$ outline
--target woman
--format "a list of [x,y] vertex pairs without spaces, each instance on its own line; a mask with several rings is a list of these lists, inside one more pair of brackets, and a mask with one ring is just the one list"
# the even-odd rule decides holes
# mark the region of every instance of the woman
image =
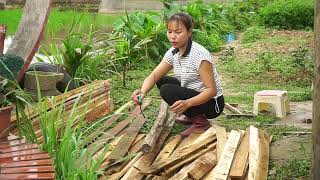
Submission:
[[[209,128],[210,124],[207,118],[216,118],[222,113],[224,106],[224,100],[220,78],[217,72],[210,52],[197,43],[191,40],[192,32],[192,18],[188,15],[184,13],[176,13],[169,18],[167,22],[167,36],[172,46],[166,53],[163,59],[160,63],[144,81],[141,89],[133,92],[132,97],[136,102],[138,96],[143,98],[152,88],[156,84],[164,101],[170,105],[170,110],[180,115],[176,118],[176,122],[190,125],[192,126],[180,134],[186,137],[196,130],[205,130]],[[175,77],[164,76],[173,68]]]

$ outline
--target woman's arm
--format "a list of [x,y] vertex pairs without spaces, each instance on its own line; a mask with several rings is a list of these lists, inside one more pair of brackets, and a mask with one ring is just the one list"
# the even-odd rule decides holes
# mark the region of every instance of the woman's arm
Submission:
[[144,96],[151,90],[158,80],[164,76],[168,72],[172,69],[172,65],[168,64],[164,58],[160,63],[151,73],[144,81],[142,86],[140,90],[136,90],[132,95],[132,99],[135,95],[142,93],[143,97]]
[[170,107],[172,111],[176,112],[177,113],[181,113],[193,106],[195,106],[203,104],[207,102],[217,94],[216,89],[216,84],[214,79],[213,70],[213,65],[209,62],[205,60],[201,62],[199,70],[200,78],[203,83],[205,87],[205,90],[198,95],[194,97],[190,98],[186,100],[181,100],[177,101]]

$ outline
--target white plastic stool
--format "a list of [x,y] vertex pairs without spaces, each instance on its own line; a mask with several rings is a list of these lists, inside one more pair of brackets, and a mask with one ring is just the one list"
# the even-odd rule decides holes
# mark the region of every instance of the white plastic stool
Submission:
[[257,92],[254,96],[254,108],[253,113],[257,115],[259,111],[268,110],[266,111],[271,110],[271,113],[276,115],[276,117],[285,117],[290,111],[289,102],[288,98],[287,91],[275,90],[264,90]]

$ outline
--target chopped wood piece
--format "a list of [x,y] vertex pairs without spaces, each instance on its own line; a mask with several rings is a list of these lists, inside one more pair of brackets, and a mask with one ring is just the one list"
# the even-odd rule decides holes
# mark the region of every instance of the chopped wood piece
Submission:
[[193,133],[191,134],[187,137],[183,138],[181,142],[176,148],[170,156],[174,156],[175,153],[180,151],[182,149],[186,147],[195,142],[195,140],[199,138],[201,134],[202,133]]
[[135,180],[139,180],[143,178],[143,177],[142,173],[141,175],[139,169],[143,169],[147,166],[151,165],[154,160],[161,149],[162,146],[165,140],[171,131],[173,125],[172,122],[170,126],[170,124],[166,124],[162,130],[160,136],[157,141],[156,144],[150,153],[143,155],[128,171],[121,179],[122,180],[129,180],[133,179]]
[[210,172],[206,174],[202,179],[203,180],[213,180],[214,178],[215,173],[216,175],[216,170],[217,166],[215,166],[212,170],[208,171]]
[[238,149],[237,149],[232,165],[230,172],[230,177],[233,178],[243,178],[248,168],[249,160],[249,137],[250,133],[249,130],[247,130],[244,135]]
[[249,166],[248,179],[251,180],[255,180],[255,178],[258,166],[257,162],[259,159],[259,134],[258,129],[253,126],[250,126],[250,130],[249,147]]
[[221,180],[227,180],[234,156],[239,143],[241,137],[241,133],[236,131],[232,130],[229,137],[227,141],[223,152],[222,153],[220,160],[217,165],[216,174],[214,175],[214,179]]
[[[201,172],[200,166],[201,166],[206,163],[203,162],[208,160],[206,159],[208,158],[214,161],[213,164],[214,164],[213,167],[216,163],[216,152],[212,151],[210,151],[199,157],[199,158],[195,160],[191,163],[183,167],[180,171],[170,178],[170,180],[180,179],[180,180],[189,178],[188,177],[188,173],[189,173],[192,171],[197,171]],[[208,169],[208,171],[203,174],[205,174],[209,171]],[[194,174],[194,172],[193,172],[190,174]]]
[[225,128],[220,126],[215,125],[216,130],[217,132],[216,137],[217,135],[217,160],[219,163],[220,158],[224,148],[225,144],[227,140],[227,133]]
[[216,135],[215,137],[216,132],[214,128],[211,127],[204,133],[199,137],[200,141],[197,141],[190,145],[185,147],[175,154],[175,156],[171,156],[167,161],[163,161],[155,163],[147,168],[141,171],[142,174],[152,174],[157,172],[164,168],[165,168],[181,160],[202,149],[208,145],[216,141]]
[[269,158],[269,146],[270,142],[268,134],[264,131],[260,129],[259,130],[259,155],[257,164],[258,166],[257,171],[255,175],[255,179],[262,180],[266,180],[268,176]]
[[153,125],[150,131],[146,136],[144,143],[142,147],[142,152],[145,153],[145,154],[150,152],[153,148],[159,136],[168,114],[168,104],[163,100],[161,100],[160,108],[158,116]]
[[182,136],[180,135],[176,135],[174,139],[169,142],[169,143],[164,146],[164,147],[160,152],[155,160],[155,162],[160,162],[168,158],[172,153],[175,149],[180,143],[182,140]]
[[127,109],[132,106],[133,106],[133,101],[130,101],[120,107],[119,109],[114,112],[114,114],[119,114],[126,109]]
[[139,159],[140,159],[143,154],[144,153],[140,152],[124,167],[120,172],[119,172],[112,175],[107,179],[112,180],[117,180],[121,178],[129,169],[131,167],[132,167],[135,162]]
[[216,164],[217,163],[216,154],[214,151],[210,151],[208,152],[193,162],[195,163],[194,167],[188,172],[188,177],[192,178],[193,179],[199,180],[211,170]]
[[252,114],[226,114],[227,119],[228,118],[237,117],[245,117],[250,118],[254,118],[258,115]]
[[136,120],[131,124],[124,135],[116,146],[114,150],[113,150],[108,158],[110,160],[117,160],[125,156],[128,152],[129,148],[133,142],[136,136],[142,127],[146,120],[142,115],[138,115]]
[[236,114],[243,114],[241,111],[227,103],[225,103],[225,108]]

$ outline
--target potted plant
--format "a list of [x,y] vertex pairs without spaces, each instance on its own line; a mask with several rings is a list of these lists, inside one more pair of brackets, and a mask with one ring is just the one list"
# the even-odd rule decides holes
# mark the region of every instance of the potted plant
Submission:
[[6,137],[9,133],[10,119],[12,110],[15,105],[21,104],[25,101],[24,97],[25,93],[20,87],[18,83],[15,78],[23,65],[25,61],[21,57],[14,55],[8,54],[0,55],[0,138]]

